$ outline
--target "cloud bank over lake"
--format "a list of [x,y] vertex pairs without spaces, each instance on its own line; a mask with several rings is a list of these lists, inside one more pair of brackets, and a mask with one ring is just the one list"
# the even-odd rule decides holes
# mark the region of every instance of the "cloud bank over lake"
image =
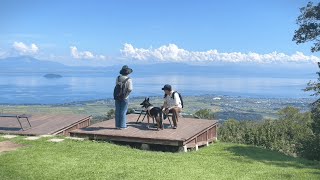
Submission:
[[240,52],[220,52],[215,49],[204,51],[190,51],[179,47],[175,44],[170,44],[161,46],[157,48],[150,48],[148,49],[135,47],[131,44],[125,43],[123,49],[120,50],[122,55],[126,58],[131,59],[142,61],[175,62],[190,62],[197,63],[195,62],[204,63],[216,62],[239,63],[278,63],[315,63],[320,61],[319,57],[312,55],[305,55],[301,52],[297,52],[293,54],[289,55],[284,53],[274,52],[269,53],[265,54],[261,54],[253,52],[246,53]]

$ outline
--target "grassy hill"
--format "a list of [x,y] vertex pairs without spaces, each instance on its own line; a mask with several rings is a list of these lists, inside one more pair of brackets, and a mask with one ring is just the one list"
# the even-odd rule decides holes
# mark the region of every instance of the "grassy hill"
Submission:
[[[113,144],[100,142],[66,140],[59,143],[46,142],[46,138],[34,141],[23,140],[23,136],[9,140],[26,146],[16,151],[4,153],[0,153],[0,179],[4,180],[9,179],[115,179],[223,179],[320,179],[320,163],[297,158],[290,157],[279,153],[255,147],[243,145],[222,143],[217,143],[194,152],[184,153],[171,153],[143,151]],[[6,140],[0,136],[0,141]]]

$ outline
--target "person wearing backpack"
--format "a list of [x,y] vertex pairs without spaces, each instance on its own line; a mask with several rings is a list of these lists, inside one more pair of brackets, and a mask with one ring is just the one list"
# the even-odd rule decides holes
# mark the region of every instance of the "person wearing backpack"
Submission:
[[176,129],[179,115],[182,111],[183,105],[183,101],[181,96],[178,92],[173,90],[171,86],[172,85],[166,84],[162,89],[164,92],[165,93],[164,98],[163,110],[165,115],[167,115],[170,113],[172,113],[172,117],[173,125],[174,123],[173,129]]
[[116,85],[114,89],[115,110],[115,127],[118,129],[126,129],[127,127],[126,122],[127,122],[126,118],[126,114],[128,109],[128,104],[129,94],[132,92],[133,88],[132,80],[128,75],[132,73],[134,71],[126,65],[124,65],[120,71],[120,75],[117,77],[116,81]]

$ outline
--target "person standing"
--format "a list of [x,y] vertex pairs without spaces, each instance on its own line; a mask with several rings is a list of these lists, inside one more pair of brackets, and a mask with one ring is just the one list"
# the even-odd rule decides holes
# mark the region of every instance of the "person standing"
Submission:
[[165,115],[167,115],[170,113],[172,113],[172,118],[174,126],[173,128],[176,129],[179,115],[182,111],[183,105],[182,106],[182,101],[180,98],[179,94],[172,89],[171,85],[167,84],[161,89],[165,92],[164,98],[164,102],[163,107]]
[[129,96],[133,89],[133,86],[132,79],[128,76],[134,71],[126,65],[124,65],[120,71],[120,75],[117,77],[116,82],[116,86],[114,90],[115,108],[115,127],[118,129],[126,129],[127,127],[126,123],[127,121],[126,116],[128,108]]

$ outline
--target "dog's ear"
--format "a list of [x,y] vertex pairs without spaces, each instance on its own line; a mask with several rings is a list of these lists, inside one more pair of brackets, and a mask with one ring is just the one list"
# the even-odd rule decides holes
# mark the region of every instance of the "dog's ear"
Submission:
[[146,100],[149,101],[149,98]]

